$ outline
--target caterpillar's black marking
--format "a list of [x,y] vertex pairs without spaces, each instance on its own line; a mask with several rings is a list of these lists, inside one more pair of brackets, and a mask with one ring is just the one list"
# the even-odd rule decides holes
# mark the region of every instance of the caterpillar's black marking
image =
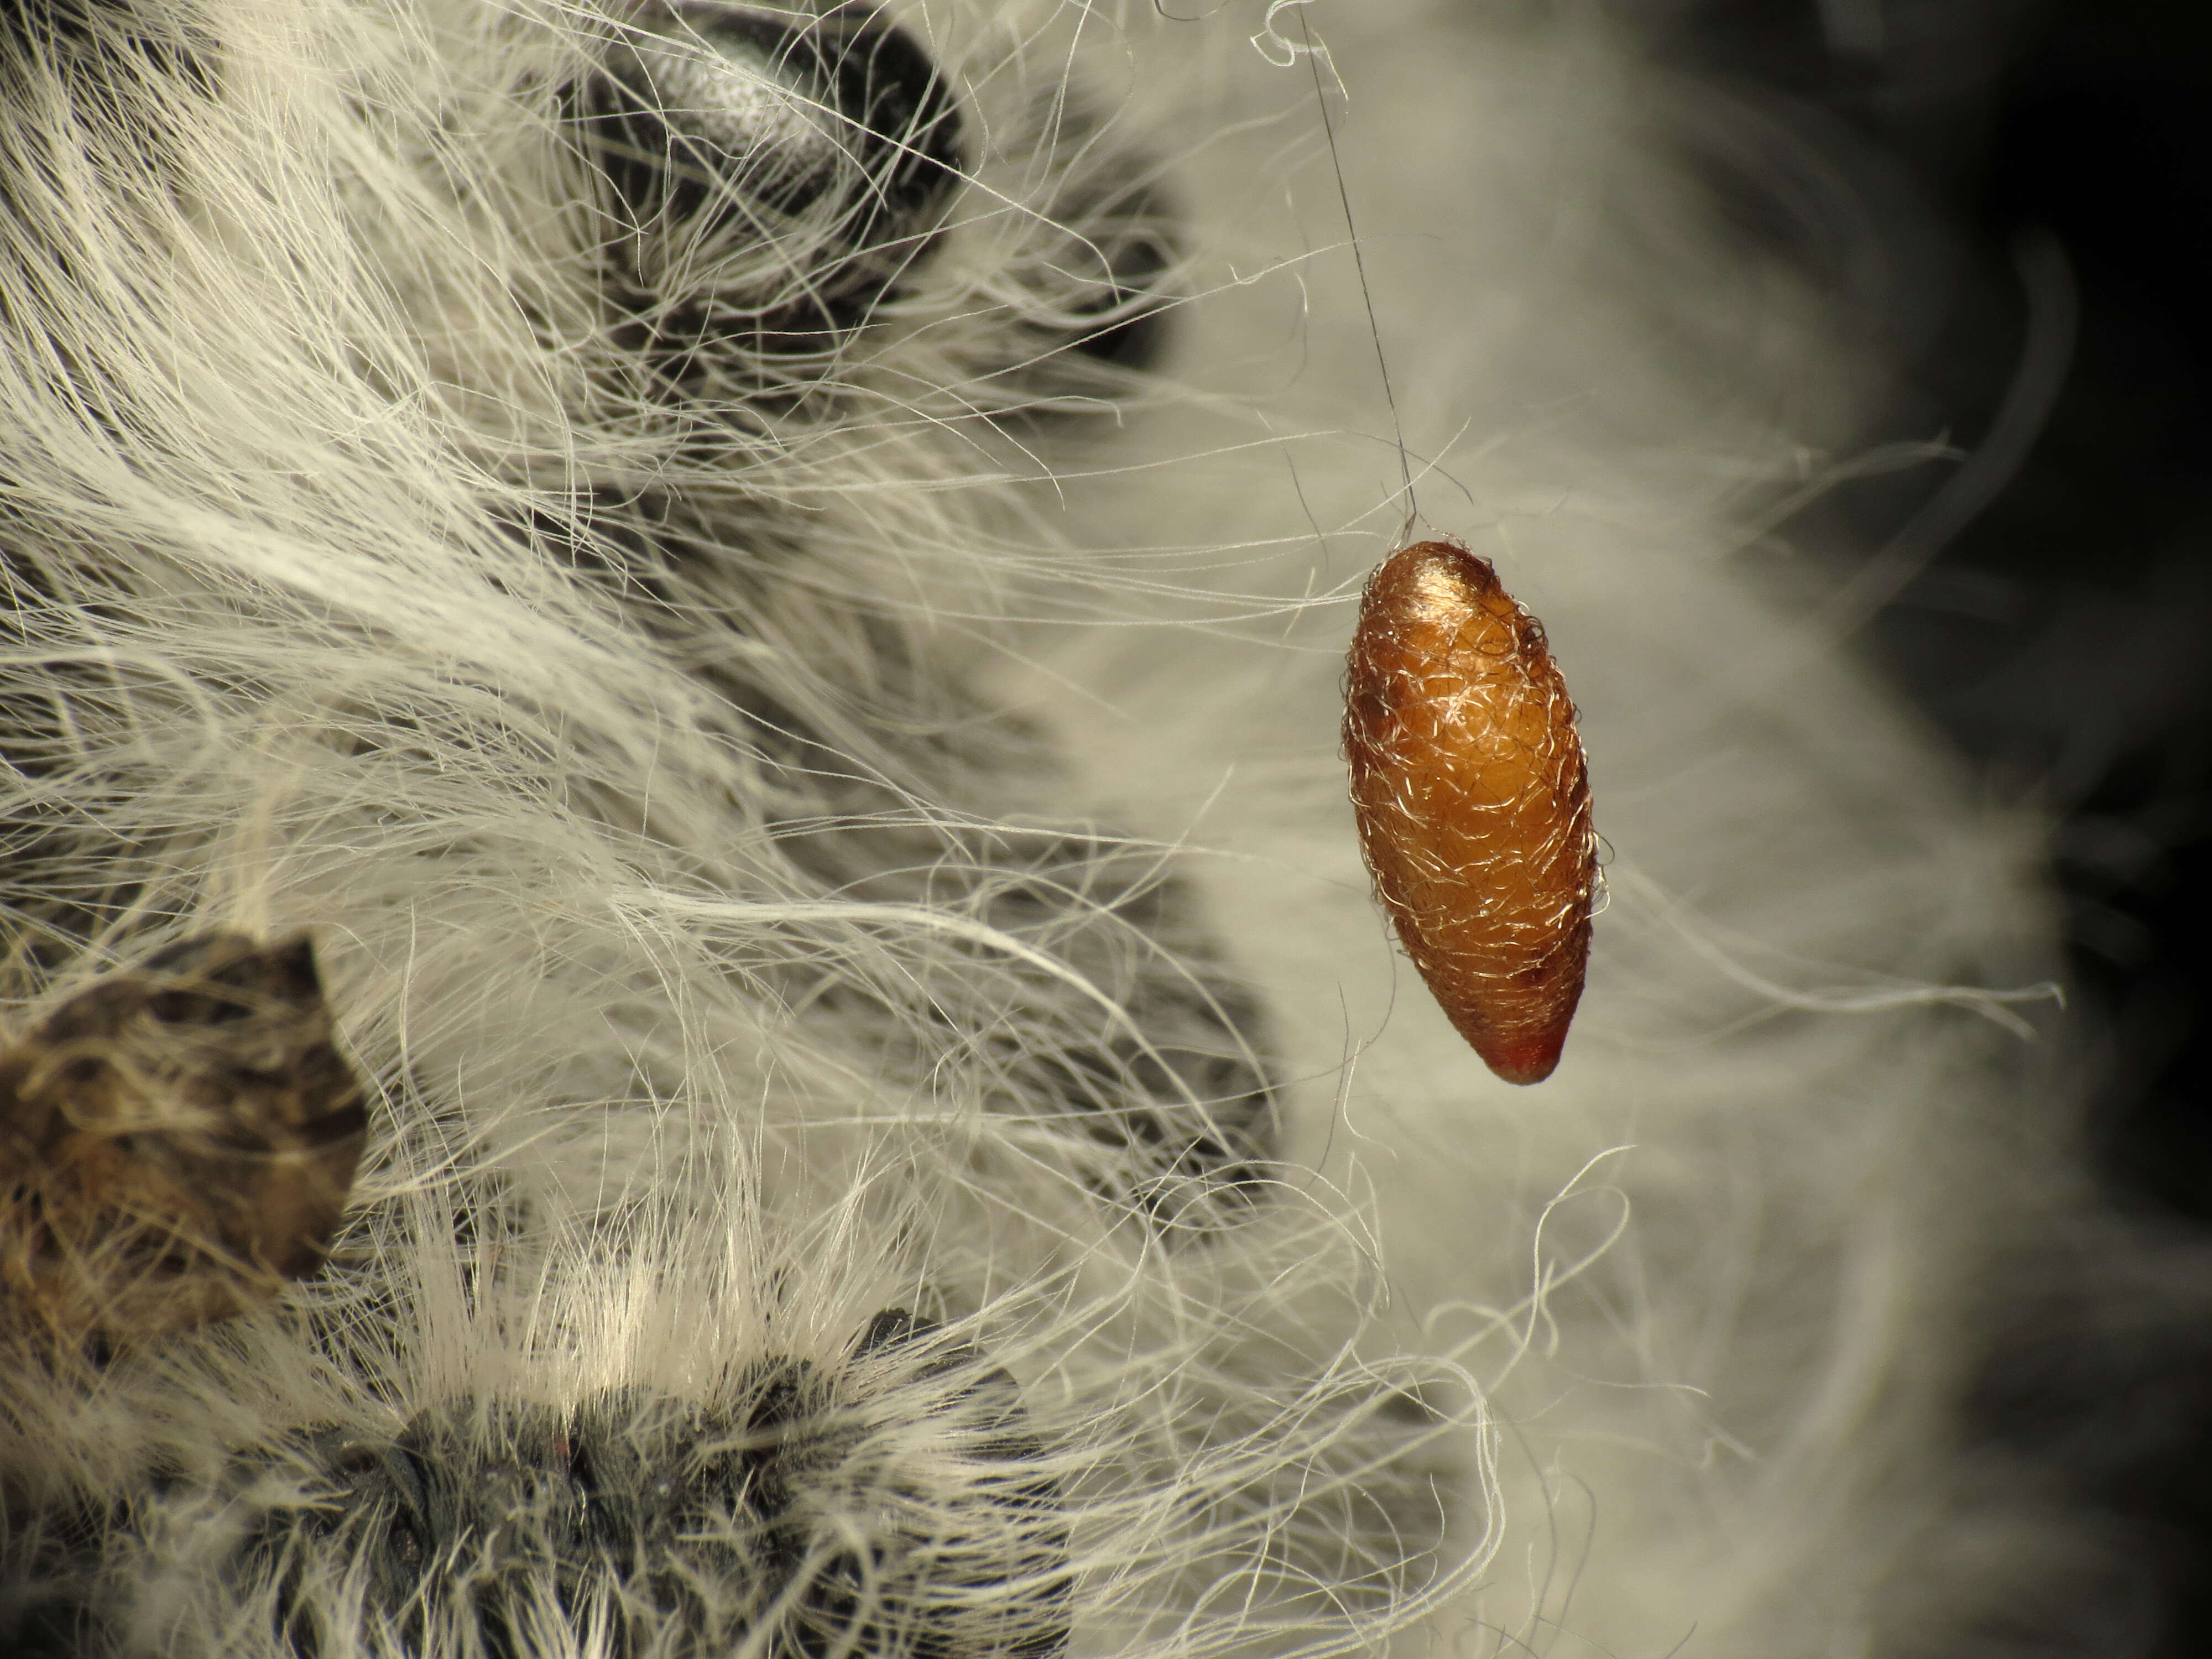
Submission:
[[[2010,1488],[1984,1506],[1951,1456],[1959,1334],[1979,1316],[1986,1236],[2069,1236],[2000,1044],[2009,982],[2021,834],[1929,783],[1931,758],[1732,572],[1750,517],[1849,448],[1881,364],[1822,343],[1822,305],[1705,215],[1655,131],[1691,96],[1591,35],[1592,9],[1131,0],[17,0],[0,5],[0,1098],[13,1277],[0,1275],[0,1650],[80,1659],[1048,1659],[1312,1658],[1371,1650],[1883,1652],[1885,1620],[1937,1646],[2031,1562]],[[1391,544],[1413,479],[1553,629],[1605,775],[1615,878],[1570,1068],[1508,1100],[1395,964],[1352,852],[1333,738],[1353,573]],[[216,1218],[246,1297],[139,1299],[127,1321],[51,1292],[58,1215],[92,1264],[147,1237],[138,1288],[208,1282],[146,1229],[145,1194]],[[330,1166],[286,1226],[287,1157]],[[100,1180],[58,1180],[90,1136]]]

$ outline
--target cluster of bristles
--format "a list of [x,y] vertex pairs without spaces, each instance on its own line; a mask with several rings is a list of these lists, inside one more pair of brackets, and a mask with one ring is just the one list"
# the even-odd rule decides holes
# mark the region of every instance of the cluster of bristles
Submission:
[[[987,717],[922,622],[1002,607],[997,487],[1040,421],[1127,394],[1175,264],[1150,167],[1066,89],[1011,94],[993,81],[1030,43],[1012,11],[935,44],[864,6],[88,3],[0,17],[0,678],[9,994],[25,1042],[99,986],[207,938],[313,936],[343,1045],[371,1086],[371,1132],[348,1223],[294,1263],[234,1243],[236,1278],[264,1296],[330,1248],[327,1270],[248,1316],[176,1339],[89,1295],[91,1340],[10,1338],[0,1452],[0,1629],[61,1650],[670,1654],[1036,1659],[1088,1620],[1123,1644],[1206,1654],[1253,1638],[1348,1650],[1441,1597],[1444,1498],[1404,1452],[1453,1439],[1476,1409],[1451,1376],[1353,1357],[1376,1296],[1356,1238],[1273,1179],[1267,1031],[1156,849],[1054,815],[1053,771],[1031,733]],[[155,1102],[101,1140],[102,1156],[163,1158],[209,1128]],[[942,1330],[877,1316],[896,1304],[933,1306]]]

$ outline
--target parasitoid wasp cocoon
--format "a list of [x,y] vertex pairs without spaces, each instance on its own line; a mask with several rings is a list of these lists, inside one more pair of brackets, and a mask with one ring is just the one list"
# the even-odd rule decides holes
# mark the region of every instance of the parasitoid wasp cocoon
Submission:
[[1376,568],[1365,587],[1348,663],[1344,738],[1359,840],[1378,895],[1411,958],[1448,1017],[1498,1078],[1516,1085],[1540,1082],[1554,1070],[1583,988],[1597,872],[1597,843],[1577,713],[1538,621],[1506,593],[1490,563],[1456,542],[1430,540],[1403,547]]

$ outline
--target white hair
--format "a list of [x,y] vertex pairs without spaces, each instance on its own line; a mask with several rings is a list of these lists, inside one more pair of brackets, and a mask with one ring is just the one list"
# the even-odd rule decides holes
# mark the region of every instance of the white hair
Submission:
[[[0,1612],[24,1644],[88,1654],[1325,1655],[1423,1640],[1468,1653],[1843,1656],[1929,1642],[2068,1538],[2062,1520],[1972,1500],[1950,1441],[1992,1255],[2061,1202],[2047,1088],[2022,1059],[2050,946],[2034,824],[1987,811],[1839,647],[1843,619],[1767,532],[1853,457],[1869,384],[1810,283],[1729,231],[1672,142],[1694,100],[1580,9],[1075,0],[890,0],[866,8],[602,0],[24,0],[0,17],[0,639],[10,1034],[195,939],[310,934],[341,1044],[369,1087],[369,1141],[328,1266],[238,1318],[77,1345],[0,1316]],[[1526,1091],[1490,1079],[1395,952],[1358,858],[1337,745],[1342,652],[1359,582],[1415,512],[1485,555],[1545,625],[1580,708],[1608,863],[1589,994],[1559,1073]]]

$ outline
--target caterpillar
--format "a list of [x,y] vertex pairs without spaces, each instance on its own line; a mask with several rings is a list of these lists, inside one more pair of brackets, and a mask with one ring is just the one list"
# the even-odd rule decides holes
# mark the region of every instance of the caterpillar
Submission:
[[[1830,285],[1713,198],[1713,134],[1763,131],[1743,100],[1659,69],[1601,8],[1092,0],[9,0],[0,25],[0,1648],[45,1656],[853,1659],[1345,1655],[1407,1642],[1481,1653],[1905,1654],[1978,1639],[2094,1553],[2094,1519],[1980,1475],[1959,1426],[1978,1343],[2008,1317],[2007,1248],[2081,1219],[2045,1048],[2046,894],[2032,827],[1978,806],[1917,726],[1823,635],[1816,562],[1784,557],[1790,505],[1859,464],[1882,356],[1837,319]],[[1477,561],[1546,620],[1603,794],[1608,860],[1571,1057],[1538,1091],[1506,1087],[1401,978],[1344,791],[1342,673],[1360,588],[1404,523],[1401,441],[1484,626],[1528,638]],[[1590,845],[1566,764],[1548,923],[1578,963]],[[1400,376],[1382,396],[1363,292]]]

